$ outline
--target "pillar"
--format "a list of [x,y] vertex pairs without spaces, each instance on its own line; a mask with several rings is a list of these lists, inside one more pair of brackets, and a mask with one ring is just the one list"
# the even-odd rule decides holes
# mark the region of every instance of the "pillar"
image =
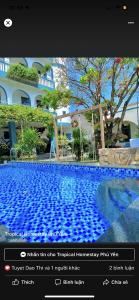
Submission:
[[16,137],[16,126],[14,121],[10,121],[8,124],[9,130],[10,142],[10,146],[13,147],[15,146],[13,145],[15,145],[17,140]]

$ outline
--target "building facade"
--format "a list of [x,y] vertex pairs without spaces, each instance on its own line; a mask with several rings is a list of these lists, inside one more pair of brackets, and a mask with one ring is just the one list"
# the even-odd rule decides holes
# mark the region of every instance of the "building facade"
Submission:
[[[13,105],[17,104],[21,105],[25,105],[33,107],[39,107],[41,104],[41,98],[44,93],[45,89],[49,90],[53,90],[57,87],[58,83],[58,74],[61,67],[61,62],[58,63],[54,58],[23,58],[0,58],[0,104],[9,105]],[[20,64],[28,68],[36,68],[39,76],[39,80],[38,83],[27,80],[20,79],[20,80],[16,79],[12,79],[7,76],[7,72],[9,68],[13,64]],[[70,118],[63,118],[59,123],[59,127],[62,128],[62,132],[69,136],[70,130]],[[6,128],[0,128],[0,138],[7,140],[9,139],[9,131],[8,127]],[[61,115],[69,112],[69,106],[61,108],[56,111],[57,115]],[[46,64],[51,64],[51,69],[44,75],[42,75],[42,69]]]
[[[128,136],[127,140],[130,140],[130,138],[134,138],[139,137],[139,106],[138,101],[135,102],[128,105],[128,106],[125,114],[123,128],[122,127],[123,133],[124,133]],[[119,117],[121,116],[122,108],[123,107],[121,107],[118,112],[116,116]]]

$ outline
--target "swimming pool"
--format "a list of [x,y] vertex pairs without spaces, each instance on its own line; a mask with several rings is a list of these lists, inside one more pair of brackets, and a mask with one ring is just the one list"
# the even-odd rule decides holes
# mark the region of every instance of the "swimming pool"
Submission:
[[[110,226],[112,221],[104,212],[98,204],[96,200],[96,195],[101,184],[105,185],[112,180],[123,180],[128,178],[130,180],[139,178],[139,170],[132,169],[86,166],[49,163],[51,164],[35,163],[16,163],[16,162],[0,166],[0,224],[4,225],[12,232],[19,235],[24,238],[29,242],[95,242]],[[131,194],[125,206],[118,207],[118,213],[122,213],[129,203],[135,199],[138,195],[138,188],[135,192],[128,190]],[[100,193],[99,202],[105,202],[105,195]],[[111,191],[110,197],[119,197]],[[127,195],[126,186],[125,187],[125,194]]]

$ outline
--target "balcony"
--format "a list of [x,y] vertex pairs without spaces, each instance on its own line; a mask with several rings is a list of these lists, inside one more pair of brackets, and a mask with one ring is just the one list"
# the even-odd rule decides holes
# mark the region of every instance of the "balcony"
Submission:
[[[39,75],[39,80],[38,82],[34,82],[34,81],[18,77],[11,78],[12,80],[20,82],[24,84],[32,86],[40,89],[44,89],[46,88],[50,89],[54,89],[55,87],[54,81],[50,80],[47,79],[46,76],[43,76]],[[10,64],[6,63],[7,62],[0,61],[0,77],[4,78],[8,78],[9,80],[11,79],[7,77],[7,72],[9,68]]]

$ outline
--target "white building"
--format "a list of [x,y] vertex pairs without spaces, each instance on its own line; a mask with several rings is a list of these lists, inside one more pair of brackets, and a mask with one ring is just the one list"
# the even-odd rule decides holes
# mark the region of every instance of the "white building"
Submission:
[[[39,107],[40,105],[41,97],[44,93],[44,89],[52,90],[56,88],[58,84],[58,71],[61,66],[61,62],[58,63],[54,58],[0,58],[0,104],[14,105],[15,104],[28,105],[32,107]],[[26,80],[19,79],[12,79],[8,78],[7,73],[8,69],[11,64],[16,64],[18,63],[25,66],[29,68],[33,67],[37,69],[39,76],[39,82],[37,83]],[[64,133],[69,134],[70,126],[70,118],[65,118],[61,121],[60,125],[62,125],[63,131]],[[51,64],[51,70],[44,75],[41,75],[41,69],[47,64]],[[8,139],[8,128],[5,128],[5,130],[0,129],[0,138]],[[69,112],[69,107],[65,107],[57,110],[57,115],[61,115]]]
[[[126,110],[125,116],[124,119],[124,123],[122,129],[123,133],[124,133],[128,136],[127,140],[129,140],[131,138],[136,138],[138,136],[139,138],[139,106],[138,102],[133,103],[129,104]],[[121,107],[118,112],[116,116],[116,117],[120,117],[121,116],[122,108],[123,107]]]
[[[122,133],[126,135],[127,137],[124,142],[120,142],[121,145],[127,147],[125,146],[129,146],[129,143],[130,139],[134,138],[139,137],[139,104],[138,102],[134,102],[136,103],[129,104],[126,110],[126,111],[122,128]],[[92,124],[89,122],[87,120],[84,115],[85,114],[81,114],[79,115],[73,116],[72,120],[77,120],[80,125],[80,126],[86,133],[89,139],[91,140],[93,135]],[[120,117],[122,112],[123,107],[121,106],[118,111],[116,115],[116,118]],[[117,127],[116,127],[112,130],[115,132],[117,131]]]

